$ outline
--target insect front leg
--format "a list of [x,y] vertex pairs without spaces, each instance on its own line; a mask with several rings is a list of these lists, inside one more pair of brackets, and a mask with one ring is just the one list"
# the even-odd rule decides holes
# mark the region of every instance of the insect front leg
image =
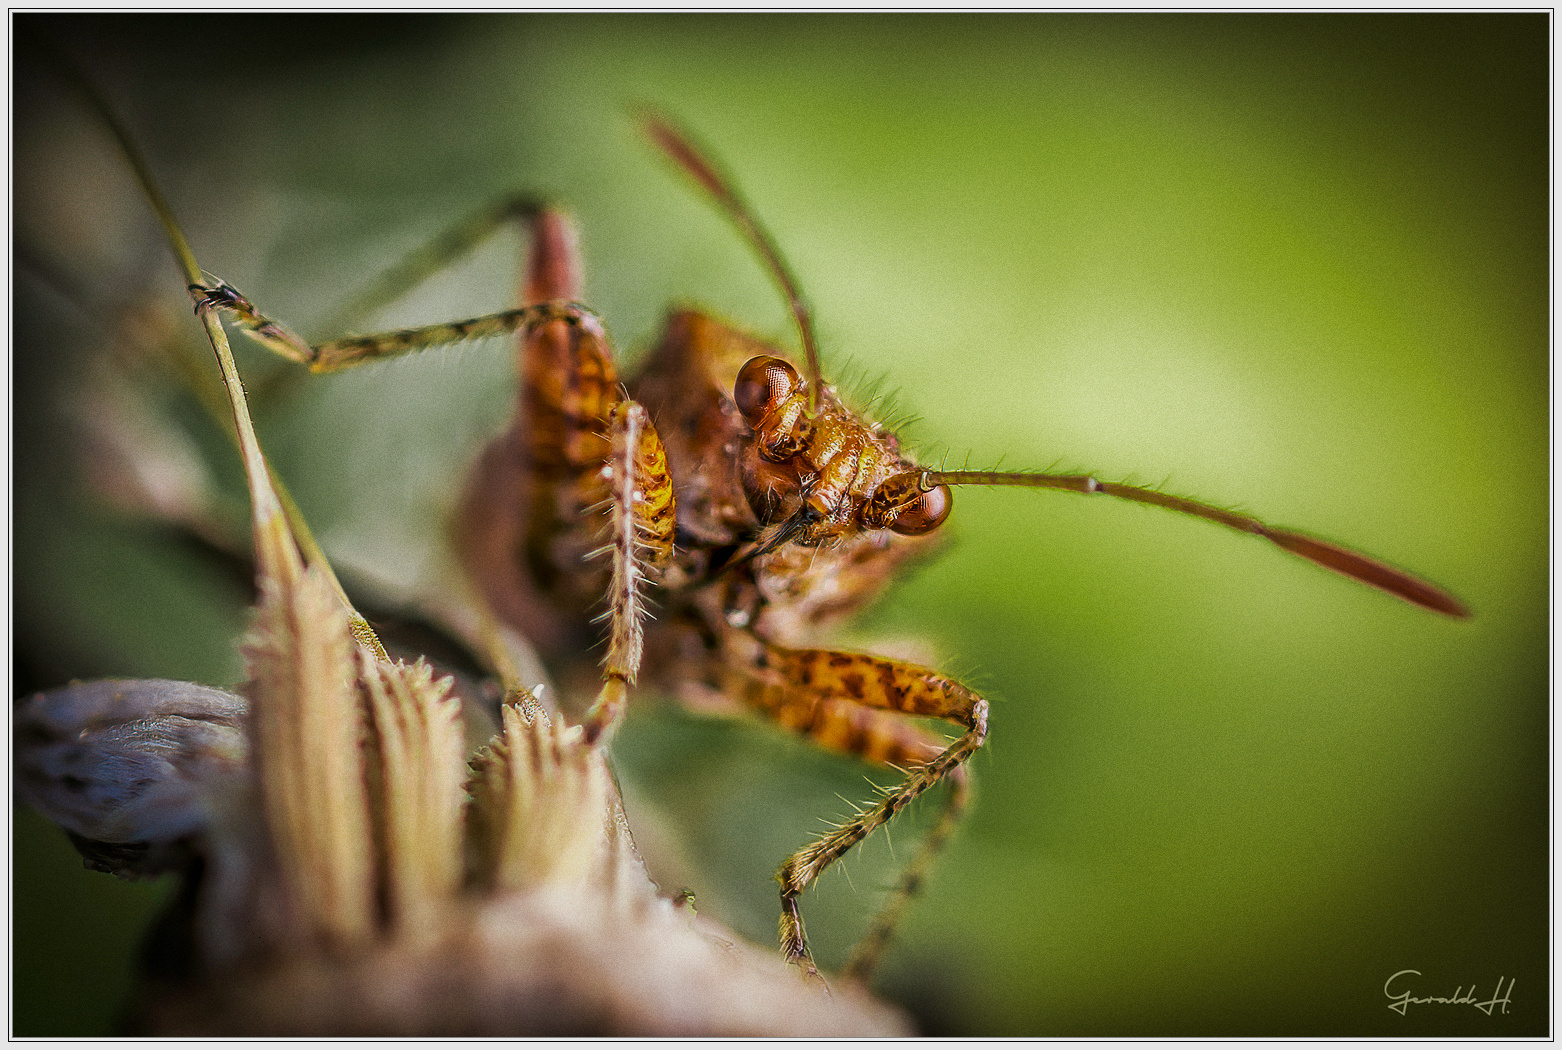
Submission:
[[625,400],[614,410],[610,434],[611,452],[603,471],[612,487],[609,499],[610,540],[599,552],[612,555],[612,574],[606,611],[598,618],[610,621],[609,648],[603,663],[603,686],[585,721],[586,741],[594,744],[616,725],[627,701],[629,688],[635,683],[643,652],[644,584],[655,577],[672,557],[675,516],[673,489],[663,446],[643,406]]
[[[905,779],[850,820],[795,853],[778,870],[782,910],[779,929],[783,953],[809,973],[818,974],[807,945],[798,899],[822,872],[934,784],[949,778],[954,786],[945,814],[905,873],[900,884],[852,956],[846,972],[855,979],[865,979],[892,931],[906,900],[915,891],[929,860],[945,841],[967,799],[964,764],[983,743],[987,732],[988,702],[952,678],[909,662],[823,649],[792,650],[760,643],[760,649],[737,668],[745,701],[778,722],[827,748],[906,769]],[[964,727],[965,733],[952,743],[933,739],[902,719],[906,715],[942,718]]]

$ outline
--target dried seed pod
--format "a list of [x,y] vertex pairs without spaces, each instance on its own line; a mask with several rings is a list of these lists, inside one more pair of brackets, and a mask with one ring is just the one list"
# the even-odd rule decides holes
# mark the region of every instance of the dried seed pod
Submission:
[[245,699],[223,690],[184,682],[161,680],[109,680],[77,684],[35,695],[19,704],[14,715],[16,789],[19,797],[65,829],[92,868],[130,877],[152,876],[182,863],[188,842],[204,834],[217,804],[246,778]]

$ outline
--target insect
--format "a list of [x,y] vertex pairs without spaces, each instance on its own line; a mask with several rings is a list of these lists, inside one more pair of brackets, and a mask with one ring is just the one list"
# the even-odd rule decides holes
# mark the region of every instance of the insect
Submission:
[[[1546,853],[1521,849],[1544,798],[1546,278],[1545,223],[1544,103],[1531,164],[1522,77],[1515,31],[1401,20],[1364,41],[1355,22],[1145,27],[1120,19],[1060,55],[1061,18],[1030,18],[945,33],[904,18],[849,34],[741,29],[646,18],[634,32],[497,19],[389,70],[362,26],[301,54],[278,32],[189,70],[188,29],[79,38],[152,159],[204,263],[309,337],[371,328],[315,324],[409,245],[510,187],[547,188],[572,207],[587,258],[587,302],[607,319],[626,375],[659,334],[664,305],[683,296],[802,355],[779,298],[724,219],[644,149],[615,104],[652,91],[717,148],[801,277],[823,346],[825,376],[859,407],[852,372],[881,374],[926,421],[902,433],[960,466],[1081,470],[1185,493],[1345,541],[1450,586],[1478,616],[1447,624],[1211,526],[1124,501],[960,488],[939,549],[831,640],[950,671],[992,703],[991,739],[971,761],[975,801],[886,954],[874,983],[904,1001],[944,1003],[945,1031],[1066,1032],[1069,1017],[1121,1018],[1123,1002],[1178,1001],[1176,1011],[1146,1007],[1146,1030],[1213,1030],[1261,985],[1300,991],[1322,1026],[1363,983],[1337,961],[1361,942],[1360,916],[1408,901],[1389,946],[1470,915],[1445,952],[1451,964],[1483,950],[1542,974],[1545,954],[1499,948],[1493,917],[1515,915],[1513,944],[1539,913],[1516,879]],[[57,406],[82,404],[83,354],[108,346],[128,297],[159,292],[170,323],[194,335],[185,294],[98,128],[19,92],[17,166],[49,177],[17,178],[17,241],[87,290],[95,319],[59,297],[20,256],[15,294],[15,627],[19,692],[107,674],[234,684],[245,591],[217,610],[189,602],[153,637],[168,589],[205,596],[214,565],[158,555],[178,538],[134,520],[39,515],[40,480],[70,497],[82,479]],[[513,402],[513,359],[504,340],[317,379],[234,334],[263,440],[348,583],[420,563],[446,544],[435,513]],[[700,911],[774,943],[774,870],[791,850],[890,775],[759,722],[693,718],[640,689],[612,748],[626,790],[665,813],[674,851],[655,842],[649,807],[630,813],[664,887],[696,889]],[[97,895],[157,890],[86,875],[57,828],[41,825],[17,845],[18,957],[45,961],[82,928],[72,967],[86,1003],[105,1000]],[[801,904],[820,968],[833,972],[918,837],[937,817],[943,786],[824,876]],[[423,287],[377,329],[509,307],[518,267],[507,231],[468,264]],[[145,403],[164,428],[187,424],[218,480],[233,458],[187,404],[154,387]],[[1209,976],[1214,946],[1247,946],[1240,989]],[[841,59],[892,32],[869,66]],[[264,386],[280,370],[293,397],[267,401]],[[38,221],[49,200],[81,226]]]
[[[386,277],[377,295],[391,295],[499,224],[519,219],[531,243],[521,307],[477,318],[311,344],[220,280],[190,287],[199,311],[220,310],[275,353],[322,373],[480,337],[519,333],[521,383],[516,421],[483,454],[464,493],[457,542],[466,569],[497,616],[528,634],[569,691],[596,695],[582,722],[588,741],[608,741],[634,691],[673,694],[757,713],[825,748],[901,771],[903,778],[844,823],[796,852],[780,869],[780,943],[788,959],[816,975],[798,902],[819,875],[930,788],[948,783],[943,813],[843,969],[848,978],[869,976],[905,906],[969,800],[967,763],[988,737],[988,701],[952,676],[906,661],[814,645],[818,632],[861,608],[907,563],[931,551],[961,485],[1051,488],[1160,506],[1261,537],[1284,550],[1443,615],[1466,617],[1464,606],[1436,586],[1337,544],[1188,498],[1081,474],[938,469],[911,458],[890,429],[852,410],[826,379],[809,311],[783,256],[730,181],[683,132],[655,114],[641,117],[645,134],[723,210],[760,258],[788,301],[802,346],[801,360],[695,310],[674,312],[658,347],[622,385],[604,325],[584,304],[571,227],[553,207],[524,197],[497,207]],[[930,731],[912,718],[941,719],[959,731],[952,739]],[[600,629],[608,643],[599,668],[591,647]]]

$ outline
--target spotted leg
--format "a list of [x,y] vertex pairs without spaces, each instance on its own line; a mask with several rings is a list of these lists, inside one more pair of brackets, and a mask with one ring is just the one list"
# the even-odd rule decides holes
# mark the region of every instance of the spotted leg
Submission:
[[[948,778],[953,786],[944,813],[853,955],[846,972],[851,979],[865,980],[889,938],[909,896],[915,892],[931,858],[945,842],[969,796],[964,764],[987,737],[987,701],[950,677],[911,663],[867,655],[820,649],[793,650],[756,642],[752,650],[733,659],[729,667],[745,703],[824,747],[904,770],[905,778],[848,821],[793,854],[777,871],[782,909],[779,931],[784,954],[809,974],[818,975],[807,945],[799,904],[800,895],[830,866],[930,787]],[[905,720],[906,715],[942,718],[965,728],[953,743],[936,740]]]

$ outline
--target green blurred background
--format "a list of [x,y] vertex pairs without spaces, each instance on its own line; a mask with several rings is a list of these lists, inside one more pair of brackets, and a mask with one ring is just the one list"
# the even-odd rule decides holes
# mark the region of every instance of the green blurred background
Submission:
[[[1475,611],[1468,623],[1446,621],[1208,524],[1109,500],[1016,491],[960,491],[946,551],[895,587],[846,640],[918,639],[993,701],[990,746],[974,760],[978,800],[889,954],[877,985],[935,1035],[1544,1035],[1548,1023],[1548,15],[1513,15],[1255,15],[204,17],[16,17],[66,45],[112,99],[151,158],[204,266],[305,330],[396,255],[508,189],[539,189],[571,205],[581,230],[591,301],[631,359],[651,342],[669,302],[694,302],[793,346],[781,299],[727,224],[634,135],[629,107],[652,102],[692,127],[734,173],[791,261],[816,311],[830,376],[883,378],[911,413],[916,447],[979,467],[1079,469],[1156,484],[1352,544],[1448,586]],[[84,493],[66,419],[115,305],[152,290],[182,320],[188,308],[156,226],[100,127],[18,39],[14,102],[13,693],[106,674],[233,682],[245,589],[162,530],[107,512]],[[261,438],[343,570],[388,582],[433,572],[456,476],[507,412],[512,381],[505,346],[494,342],[311,382],[261,407]],[[693,888],[701,907],[762,944],[775,936],[774,867],[867,790],[863,769],[754,724],[705,720],[643,701],[615,745],[632,819],[665,889]],[[111,1030],[128,989],[133,943],[167,886],[130,886],[83,870],[61,834],[21,808],[13,812],[13,1032],[90,1035]],[[837,965],[934,809],[926,805],[824,880],[804,905],[822,964]],[[519,245],[508,234],[383,317],[399,325],[508,306]],[[1517,979],[1507,1014],[1444,1005],[1388,1011],[1383,981],[1419,969],[1418,995]],[[192,410],[169,394],[160,405],[202,439],[235,498],[237,466]]]

